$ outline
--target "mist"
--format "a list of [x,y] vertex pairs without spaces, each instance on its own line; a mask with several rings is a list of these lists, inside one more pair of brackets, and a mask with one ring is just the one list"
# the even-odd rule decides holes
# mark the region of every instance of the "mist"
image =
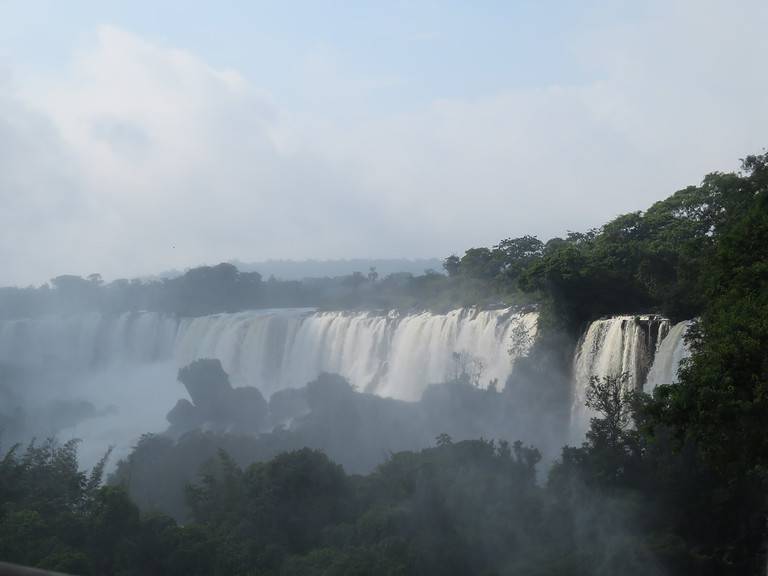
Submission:
[[[5,288],[0,325],[0,360],[3,366],[3,443],[33,446],[44,438],[77,439],[79,467],[104,467],[109,485],[122,487],[143,513],[167,515],[183,525],[197,520],[186,493],[225,456],[242,469],[305,449],[317,450],[352,475],[374,476],[400,455],[474,446],[503,458],[512,445],[517,463],[530,471],[537,502],[552,468],[562,467],[561,446],[584,441],[583,420],[573,419],[590,379],[630,370],[641,390],[661,342],[670,331],[669,320],[622,317],[593,323],[588,334],[547,329],[540,336],[541,306],[518,293],[502,295],[492,284],[458,274],[455,266],[473,269],[471,252],[452,266],[447,259],[444,272],[378,274],[375,267],[345,276],[280,280],[225,264],[142,280],[104,282],[101,277],[62,276],[39,288]],[[659,574],[666,572],[651,552],[638,547],[631,507],[621,498],[607,502],[574,477],[558,506],[574,523],[568,539],[555,538],[558,547],[567,540],[589,549],[595,536],[590,525],[600,522],[606,548],[591,549],[588,561],[606,575],[619,566],[634,574],[655,563]],[[543,243],[526,236],[509,243],[527,247],[518,264],[536,262]],[[663,357],[660,381],[675,373],[682,360]],[[539,552],[530,547],[514,563],[542,563]],[[511,560],[496,550],[491,557],[468,569]],[[624,359],[620,366],[607,366],[601,356]],[[606,322],[619,329],[601,329]]]
[[[392,19],[398,10],[361,18],[381,41],[382,51],[360,41],[357,28],[338,27],[329,14],[316,14],[317,30],[307,30],[291,51],[279,33],[268,35],[268,17],[287,26],[292,16],[276,7],[260,18],[256,7],[245,9],[259,33],[245,35],[259,46],[211,50],[204,37],[147,29],[140,14],[79,10],[78,36],[49,35],[57,50],[31,46],[28,39],[9,29],[0,58],[0,98],[4,251],[1,255],[3,285],[39,284],[57,275],[100,273],[109,280],[232,260],[440,257],[495,242],[510,234],[530,233],[546,238],[599,225],[617,214],[641,209],[712,170],[734,170],[743,156],[759,149],[768,121],[757,96],[765,92],[764,77],[753,73],[765,48],[765,8],[759,1],[730,6],[651,2],[636,15],[589,4],[577,15],[570,9],[511,8],[500,21],[485,13],[445,11],[444,33],[426,33],[440,20],[425,6],[396,21],[417,29],[398,33]],[[19,4],[5,21],[50,27],[58,15],[71,23],[72,15],[59,7],[43,24]],[[516,27],[527,21],[540,23],[538,35],[505,33],[503,22]],[[237,13],[222,8],[221,19],[211,26],[241,26]],[[461,54],[462,34],[482,38],[484,29],[494,31]],[[452,54],[459,68],[451,75],[440,53]],[[161,9],[171,23],[175,7]],[[460,81],[477,75],[477,85]],[[125,19],[135,25],[107,24]],[[524,57],[535,51],[543,61]]]
[[768,4],[685,0],[636,4],[524,2],[475,6],[457,4],[197,3],[31,2],[0,6],[0,573],[30,570],[75,576],[280,575],[765,575],[768,562],[768,394],[768,179],[766,75],[760,73],[768,44]]

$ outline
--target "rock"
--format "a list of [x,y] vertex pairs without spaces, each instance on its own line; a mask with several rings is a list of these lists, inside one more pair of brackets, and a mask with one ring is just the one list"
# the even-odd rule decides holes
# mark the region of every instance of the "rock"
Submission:
[[230,409],[227,415],[228,419],[235,426],[235,430],[245,433],[257,433],[263,429],[267,418],[268,410],[268,404],[258,389],[253,387],[242,387],[233,389],[230,395]]
[[193,403],[202,413],[205,420],[217,420],[228,410],[227,401],[232,390],[228,375],[223,369],[221,363],[218,359],[199,359],[178,371],[178,380],[183,383],[189,394]]
[[173,432],[182,433],[193,429],[199,427],[202,423],[198,409],[187,399],[180,399],[173,408],[165,417],[171,425]]
[[166,417],[171,425],[169,432],[173,434],[181,434],[196,428],[203,428],[216,431],[228,431],[246,434],[256,434],[266,428],[268,412],[268,404],[259,390],[253,387],[233,388],[218,359],[200,359],[179,370],[178,378],[185,386],[191,398],[191,402],[185,399],[179,400]]

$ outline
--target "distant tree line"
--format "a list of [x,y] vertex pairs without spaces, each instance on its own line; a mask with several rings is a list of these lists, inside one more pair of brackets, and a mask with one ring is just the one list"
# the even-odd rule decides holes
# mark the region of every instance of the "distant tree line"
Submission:
[[573,332],[589,320],[607,314],[646,311],[660,312],[676,319],[697,317],[704,309],[704,290],[720,238],[754,199],[744,192],[766,157],[754,155],[745,164],[742,174],[710,173],[699,186],[690,186],[651,206],[647,211],[621,215],[598,229],[543,241],[531,235],[505,239],[492,247],[471,248],[462,256],[450,256],[444,260],[444,274],[428,269],[424,274],[396,273],[381,277],[374,268],[339,277],[295,280],[264,279],[257,271],[243,272],[227,263],[190,269],[178,277],[155,280],[117,280],[105,284],[97,273],[85,278],[66,275],[55,278],[40,288],[0,288],[0,319],[63,311],[76,312],[91,310],[113,313],[134,310],[147,310],[189,316],[267,307],[381,308],[422,308],[443,309],[467,305],[543,303],[550,321]]
[[391,309],[434,308],[445,309],[489,301],[491,291],[485,291],[480,282],[477,292],[468,291],[463,283],[448,280],[444,274],[431,270],[416,276],[409,273],[397,273],[381,278],[375,268],[341,277],[294,280],[263,279],[259,272],[241,272],[232,264],[222,263],[217,265],[194,268],[177,277],[152,280],[120,280],[104,283],[97,273],[86,278],[70,275],[59,276],[40,287],[0,287],[0,319],[31,317],[45,314],[97,312],[111,314],[143,310],[183,316],[195,316],[260,308],[309,307],[332,309]]

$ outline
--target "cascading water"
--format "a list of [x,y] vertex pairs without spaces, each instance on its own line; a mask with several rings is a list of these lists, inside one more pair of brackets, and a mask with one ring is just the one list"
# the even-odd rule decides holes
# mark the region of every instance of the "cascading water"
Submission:
[[517,313],[510,310],[492,310],[460,309],[443,314],[423,313],[413,314],[362,312],[315,312],[304,310],[277,310],[218,315],[182,320],[177,339],[176,356],[180,366],[202,357],[218,358],[235,383],[256,386],[266,394],[285,388],[302,386],[323,371],[340,373],[362,390],[406,400],[418,399],[427,384],[449,380],[456,365],[456,353],[462,353],[482,363],[482,385],[495,378],[503,385],[513,366],[517,354],[510,352],[514,333],[523,331],[531,341],[535,334],[537,313]]
[[144,432],[161,429],[164,425],[165,414],[179,396],[179,386],[175,383],[176,369],[172,357],[178,324],[175,319],[151,313],[136,312],[111,317],[92,314],[44,317],[0,322],[0,364],[13,367],[27,375],[22,380],[4,381],[0,373],[0,387],[11,387],[18,406],[0,407],[0,416],[12,417],[18,441],[33,436],[43,437],[55,434],[63,439],[82,438],[81,462],[86,465],[94,464],[109,446],[114,446],[117,457],[125,456],[132,442]]
[[684,338],[692,321],[681,321],[670,328],[668,332],[659,343],[655,356],[644,387],[644,391],[650,393],[660,384],[675,384],[678,380],[678,371],[682,361],[689,356],[690,352],[685,342]]
[[[176,369],[198,358],[219,358],[235,385],[256,385],[266,396],[282,388],[302,386],[324,371],[341,373],[361,390],[405,400],[417,400],[427,385],[445,381],[456,375],[463,357],[482,365],[481,387],[496,379],[503,386],[519,354],[525,353],[536,335],[537,313],[511,310],[458,309],[444,314],[385,312],[319,312],[309,309],[280,309],[179,319],[146,312],[128,313],[111,317],[94,314],[48,317],[0,322],[0,364],[52,367],[55,375],[67,373],[73,389],[66,390],[63,377],[48,378],[43,397],[86,398],[100,408],[115,404],[123,418],[112,416],[109,425],[122,430],[119,435],[137,434],[164,426],[164,414],[184,391],[175,381]],[[658,316],[621,316],[593,322],[579,342],[573,364],[574,379],[571,417],[572,441],[581,442],[592,415],[583,404],[590,378],[629,373],[628,386],[651,391],[657,384],[674,382],[680,362],[688,353],[683,337],[690,322],[674,324]],[[81,425],[72,431],[74,435],[88,436]],[[140,413],[148,416],[138,422],[133,415]]]
[[658,316],[645,315],[641,316],[617,316],[592,322],[578,344],[573,365],[573,388],[571,414],[571,440],[577,444],[582,441],[594,412],[585,405],[587,389],[593,377],[602,378],[608,376],[619,377],[626,373],[625,386],[629,389],[649,392],[659,383],[671,383],[675,381],[680,362],[687,354],[683,338],[690,321],[681,322],[672,326],[669,320]]
[[46,364],[77,370],[85,370],[117,364],[141,364],[164,360],[171,356],[177,331],[177,320],[145,311],[112,316],[93,314],[62,316],[48,316],[32,319],[11,320],[0,323],[0,363],[41,366]]
[[[444,381],[452,376],[459,352],[480,362],[482,368],[481,386],[494,379],[503,385],[518,355],[525,352],[535,336],[537,314],[502,310],[457,309],[441,315],[425,312],[412,314],[364,312],[317,312],[310,309],[279,309],[176,319],[146,312],[125,314],[115,317],[102,317],[96,314],[77,316],[56,316],[0,323],[0,363],[63,366],[73,370],[92,371],[115,366],[145,364],[172,360],[180,367],[200,358],[219,358],[235,384],[256,386],[266,395],[283,388],[304,386],[322,371],[339,373],[363,390],[386,396],[409,400],[417,399],[427,384]],[[526,345],[520,348],[513,347],[513,336],[525,334]]]
[[87,416],[57,429],[33,430],[35,436],[58,432],[59,436],[83,438],[83,463],[94,463],[109,444],[117,447],[116,456],[124,456],[140,433],[165,428],[165,414],[185,391],[176,381],[176,369],[200,358],[219,358],[235,386],[257,386],[265,396],[283,388],[303,386],[323,371],[340,373],[361,390],[406,400],[417,400],[427,384],[443,382],[454,376],[462,359],[471,359],[474,367],[482,366],[481,386],[495,379],[503,386],[517,357],[528,349],[536,333],[537,314],[503,310],[458,309],[444,314],[425,313],[317,312],[310,309],[280,309],[177,319],[143,311],[113,316],[93,314],[45,317],[0,322],[0,364],[28,367],[37,371],[30,381],[14,388],[14,395],[23,402],[27,421],[47,422],[51,410],[61,412],[60,406],[76,406],[82,415],[82,401],[88,400]]

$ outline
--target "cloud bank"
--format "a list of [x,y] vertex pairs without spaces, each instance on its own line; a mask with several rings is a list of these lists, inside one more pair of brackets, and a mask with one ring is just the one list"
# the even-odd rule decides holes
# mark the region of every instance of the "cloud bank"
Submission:
[[761,149],[768,140],[768,114],[763,102],[768,80],[759,66],[768,46],[768,6],[696,3],[665,3],[622,29],[590,30],[571,48],[590,73],[590,81],[503,91],[480,98],[437,100],[408,112],[342,115],[338,110],[365,110],[366,90],[355,91],[355,83],[313,73],[305,85],[336,105],[327,116],[288,109],[272,98],[257,78],[245,78],[235,70],[216,69],[191,53],[164,46],[115,27],[100,27],[91,48],[74,55],[70,67],[55,79],[0,84],[0,284],[40,282],[57,274],[102,272],[108,279],[231,259],[440,256],[528,232],[546,237],[593,226],[623,212],[640,209],[715,169],[736,169],[738,158]]

